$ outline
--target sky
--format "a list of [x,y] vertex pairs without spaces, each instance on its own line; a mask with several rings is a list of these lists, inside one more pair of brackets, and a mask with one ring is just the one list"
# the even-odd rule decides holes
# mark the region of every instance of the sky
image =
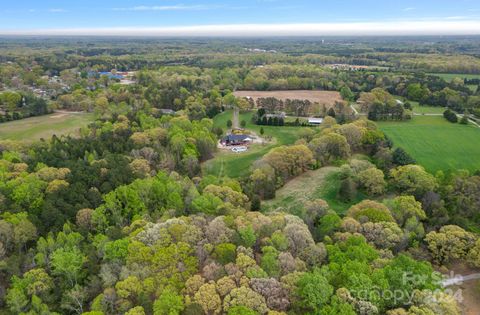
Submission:
[[444,35],[471,34],[480,35],[480,0],[404,0],[400,1],[372,0],[246,0],[239,1],[225,0],[91,0],[0,0],[0,34],[67,35],[132,35],[213,36],[308,35]]

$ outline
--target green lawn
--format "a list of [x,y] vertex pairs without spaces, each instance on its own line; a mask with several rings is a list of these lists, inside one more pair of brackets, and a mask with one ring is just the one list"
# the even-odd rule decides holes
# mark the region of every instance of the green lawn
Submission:
[[420,105],[419,102],[409,100],[403,97],[399,96],[395,96],[395,98],[402,100],[404,102],[408,102],[411,104],[413,112],[416,114],[443,114],[443,113],[446,109],[447,108],[441,107],[440,107]]
[[378,124],[383,131],[392,139],[395,145],[403,148],[416,159],[418,163],[424,166],[428,171],[433,172],[440,170],[466,169],[473,171],[480,169],[480,128],[470,125],[453,124],[448,122],[441,116],[415,116],[412,121],[404,122],[379,122]]
[[340,188],[339,167],[325,167],[317,170],[307,172],[291,180],[276,192],[276,199],[265,201],[262,204],[262,211],[273,211],[280,208],[289,213],[297,215],[301,215],[305,201],[317,199],[319,198],[325,200],[333,210],[340,214],[344,214],[352,205],[357,203],[366,198],[360,191],[352,202],[344,202],[338,199],[338,192]]
[[443,114],[443,113],[446,109],[447,108],[441,107],[429,106],[419,105],[418,102],[409,102],[412,104],[413,112],[416,114]]
[[[241,153],[235,153],[228,151],[222,151],[217,153],[214,158],[208,161],[203,164],[203,169],[206,174],[211,174],[217,176],[227,176],[233,178],[237,178],[242,176],[248,174],[252,163],[267,153],[276,146],[292,144],[299,138],[298,134],[303,127],[284,127],[263,126],[264,132],[264,136],[271,136],[274,140],[266,145],[258,144],[252,145],[247,152]],[[214,125],[225,130],[227,129],[227,121],[232,118],[232,110],[228,110],[214,117]],[[239,121],[246,121],[246,129],[251,130],[259,135],[261,126],[251,123],[253,112],[240,113]]]
[[480,74],[464,74],[446,73],[429,73],[429,75],[437,76],[442,78],[447,81],[450,81],[454,79],[454,78],[469,79],[480,79]]
[[89,122],[93,121],[93,114],[81,113],[54,113],[48,115],[33,117],[15,121],[3,123],[0,124],[0,140],[15,140],[34,141],[42,138],[47,139],[54,135],[61,136],[59,135],[73,134],[78,133],[79,128],[86,126]]

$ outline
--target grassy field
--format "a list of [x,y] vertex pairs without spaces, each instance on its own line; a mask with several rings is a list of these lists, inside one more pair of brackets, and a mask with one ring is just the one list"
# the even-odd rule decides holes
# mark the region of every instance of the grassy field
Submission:
[[93,121],[93,114],[81,113],[54,113],[52,114],[24,119],[0,124],[0,140],[15,140],[34,141],[42,138],[46,139],[50,138],[54,134],[58,136],[69,134],[74,134],[78,132],[79,128],[86,126],[89,122]]
[[437,76],[442,78],[447,81],[450,81],[454,79],[454,78],[469,79],[480,79],[480,74],[464,74],[446,73],[429,73],[429,75]]
[[446,109],[447,108],[441,107],[429,106],[419,105],[418,102],[409,102],[412,104],[413,112],[416,114],[443,114],[443,113]]
[[411,104],[412,108],[414,114],[443,114],[443,113],[446,109],[447,108],[441,107],[440,107],[420,105],[419,102],[409,100],[403,97],[399,96],[395,96],[395,98],[402,100],[404,102],[408,102]]
[[307,172],[291,180],[283,187],[276,192],[276,199],[265,201],[262,204],[262,211],[272,211],[278,208],[282,208],[287,212],[297,215],[301,214],[303,202],[319,198],[325,200],[333,210],[340,214],[344,214],[348,208],[366,198],[362,193],[358,193],[356,198],[351,202],[342,202],[337,198],[337,194],[340,187],[339,172],[339,167],[326,167],[313,171]]
[[[246,153],[235,153],[226,150],[218,152],[214,158],[204,163],[203,168],[204,173],[219,176],[228,176],[232,178],[240,177],[248,173],[250,167],[254,161],[260,158],[267,153],[274,147],[282,145],[293,144],[299,138],[298,134],[302,127],[283,127],[263,126],[264,132],[264,136],[271,136],[273,141],[265,144],[253,144]],[[225,130],[227,121],[232,119],[232,110],[228,110],[214,117],[214,125]],[[252,112],[240,113],[239,121],[246,121],[246,129],[251,130],[259,135],[261,126],[256,125],[251,122]]]
[[[430,73],[430,75],[434,75],[440,77],[449,82],[455,78],[468,79],[480,79],[480,74],[459,74],[441,73]],[[476,92],[479,86],[475,85],[467,85],[467,86],[472,92]]]
[[453,124],[448,122],[441,116],[415,116],[412,121],[404,122],[378,122],[380,127],[393,141],[395,145],[403,148],[416,159],[418,163],[424,166],[428,171],[433,172],[440,170],[467,169],[473,171],[480,169],[480,128],[470,125]]

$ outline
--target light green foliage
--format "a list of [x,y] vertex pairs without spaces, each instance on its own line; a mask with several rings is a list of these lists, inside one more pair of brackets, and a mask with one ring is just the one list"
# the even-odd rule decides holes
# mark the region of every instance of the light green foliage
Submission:
[[214,251],[214,256],[218,261],[224,265],[235,261],[236,257],[236,247],[234,244],[228,243],[222,243],[217,245],[216,244]]
[[33,296],[40,302],[42,298],[48,300],[52,289],[54,288],[54,284],[52,278],[46,273],[44,269],[32,269],[24,274],[22,278],[14,276],[12,279],[12,283],[6,294],[6,302],[12,313],[20,313],[27,310],[29,307],[34,308]]
[[67,282],[67,286],[73,287],[81,277],[82,269],[83,265],[87,259],[78,248],[74,247],[73,249],[68,249],[60,248],[54,251],[51,256],[51,260],[50,264],[52,269],[52,273],[59,276],[64,277]]
[[366,222],[364,221],[379,222],[384,221],[389,222],[393,222],[395,221],[389,209],[384,205],[374,201],[369,200],[365,200],[351,207],[347,212],[347,216],[351,217],[359,221]]
[[269,276],[274,277],[278,277],[280,274],[280,267],[278,257],[279,254],[277,250],[273,247],[269,246],[266,246],[262,248],[263,255],[261,256],[260,266]]
[[212,283],[208,283],[201,286],[194,296],[194,301],[201,306],[205,313],[210,314],[210,313],[215,314],[220,314],[222,306],[221,303],[221,299],[216,290],[216,286]]
[[310,310],[314,311],[318,311],[322,309],[322,307],[328,303],[333,293],[334,288],[330,285],[327,279],[321,274],[319,270],[315,270],[310,273],[305,273],[299,280],[297,284],[298,288],[298,292],[297,293],[300,297],[302,306]]
[[184,192],[180,183],[172,178],[168,177],[165,173],[159,172],[156,177],[139,180],[135,180],[132,184],[119,187],[105,196],[104,199],[105,203],[94,211],[92,219],[97,229],[103,230],[109,225],[116,225],[123,226],[127,225],[136,217],[156,211],[161,213],[169,209],[175,209],[181,212],[184,207],[182,196]]
[[232,307],[239,306],[243,306],[251,309],[261,314],[266,313],[268,309],[266,305],[265,298],[261,295],[249,288],[244,286],[234,289],[225,297],[223,305],[224,310],[228,312]]
[[235,307],[231,307],[228,312],[227,315],[258,315],[259,313],[255,311],[244,306],[233,306]]
[[117,260],[122,261],[124,261],[128,253],[128,251],[129,239],[125,238],[126,239],[122,239],[111,242],[107,242],[104,246],[104,259],[113,261]]
[[478,237],[474,234],[466,231],[460,227],[452,225],[448,225],[442,227],[438,232],[434,231],[427,234],[425,240],[435,260],[439,263],[447,263],[452,260],[465,258],[469,251],[473,248]]
[[396,188],[402,192],[407,194],[411,194],[417,196],[423,196],[427,192],[432,190],[436,188],[437,184],[434,177],[430,174],[425,171],[421,166],[415,165],[404,165],[406,166],[401,166],[391,171],[392,181]]
[[369,168],[369,169],[362,171],[358,174],[358,178],[360,183],[365,189],[369,195],[379,195],[384,193],[386,187],[386,183],[383,172],[381,170],[374,168]]
[[170,286],[180,289],[185,285],[185,281],[191,276],[197,272],[198,264],[198,260],[193,254],[193,249],[188,244],[181,242],[174,244],[162,244],[159,242],[155,245],[149,246],[137,241],[132,241],[129,245],[129,252],[126,261],[127,268],[134,271],[141,267],[145,269],[144,277],[151,277],[154,282],[154,288],[159,289]]
[[179,295],[175,292],[169,289],[165,289],[160,295],[157,300],[155,300],[153,307],[153,311],[154,315],[179,315],[184,308],[184,304],[182,296]]
[[218,208],[223,204],[221,199],[218,197],[211,194],[205,194],[200,196],[199,196],[193,200],[192,205],[192,207],[195,212],[204,213],[211,215],[215,215],[219,212]]
[[404,293],[401,299],[387,301],[390,307],[399,307],[406,304],[408,299],[408,293],[417,290],[431,290],[433,291],[439,289],[439,282],[441,275],[435,272],[430,264],[426,262],[417,261],[405,255],[399,255],[392,260],[384,269],[384,273],[387,280],[392,291],[397,290]]
[[257,238],[253,229],[251,225],[248,226],[243,228],[239,228],[238,232],[240,236],[242,241],[242,245],[246,247],[252,247],[255,243]]

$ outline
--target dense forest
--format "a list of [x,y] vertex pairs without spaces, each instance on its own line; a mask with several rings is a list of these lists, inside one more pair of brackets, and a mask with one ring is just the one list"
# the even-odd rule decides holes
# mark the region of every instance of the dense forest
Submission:
[[[96,118],[76,136],[55,136],[35,142],[0,141],[0,314],[132,314],[231,314],[411,315],[462,314],[455,295],[442,285],[443,273],[452,264],[461,263],[476,271],[480,266],[480,173],[460,170],[430,174],[401,148],[395,146],[374,121],[407,120],[413,116],[409,102],[441,107],[471,116],[480,115],[480,90],[468,87],[480,83],[459,77],[449,81],[429,72],[480,73],[477,42],[467,38],[439,39],[429,46],[420,39],[357,39],[247,40],[99,39],[91,38],[41,40],[6,38],[0,45],[0,123],[61,110],[94,112]],[[201,164],[217,155],[219,139],[226,133],[211,120],[231,108],[258,113],[311,104],[303,100],[262,99],[257,103],[232,95],[235,90],[312,90],[339,91],[343,101],[325,115],[320,127],[302,127],[293,144],[276,146],[250,164],[247,175],[237,178],[204,174]],[[299,175],[326,167],[338,167],[339,185],[334,197],[349,206],[340,212],[322,198],[298,202],[295,212],[284,206],[268,212],[261,204],[275,197],[278,190]],[[334,68],[334,64],[372,66],[360,70]],[[125,71],[135,72],[126,84],[114,75]],[[364,116],[343,113],[354,102]]]

